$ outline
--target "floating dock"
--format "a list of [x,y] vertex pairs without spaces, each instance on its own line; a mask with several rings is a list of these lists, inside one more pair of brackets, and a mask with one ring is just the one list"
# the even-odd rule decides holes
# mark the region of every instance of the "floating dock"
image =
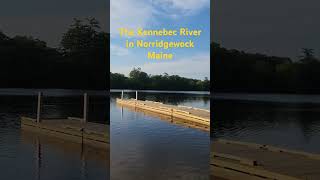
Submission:
[[39,120],[26,117],[21,117],[21,126],[22,130],[31,131],[48,135],[62,139],[71,141],[94,147],[105,148],[109,149],[109,143],[110,145],[109,136],[109,126],[107,125],[80,121],[83,119],[77,118],[73,118],[71,117],[67,119],[53,119],[47,120],[43,119]]
[[131,107],[147,111],[155,113],[153,114],[165,115],[173,118],[177,118],[181,120],[187,121],[196,125],[204,126],[209,128],[210,126],[210,111],[208,110],[202,109],[183,106],[177,106],[164,104],[160,102],[147,101],[143,101],[134,99],[117,99],[116,101],[118,105],[124,106]]
[[225,140],[218,139],[212,142],[210,164],[211,172],[211,176],[229,180],[263,180],[267,179],[278,180],[320,180],[320,155],[297,151],[289,150],[272,146]]
[[[168,115],[161,114],[150,111],[145,111],[145,110],[127,106],[126,108],[132,111],[138,112],[150,117],[154,117],[166,122],[173,124],[178,124],[176,125],[182,126],[188,128],[192,128],[201,130],[206,132],[210,131],[210,126],[196,123],[190,122],[186,120],[181,119],[172,117]],[[118,105],[122,108],[124,107],[122,105]]]

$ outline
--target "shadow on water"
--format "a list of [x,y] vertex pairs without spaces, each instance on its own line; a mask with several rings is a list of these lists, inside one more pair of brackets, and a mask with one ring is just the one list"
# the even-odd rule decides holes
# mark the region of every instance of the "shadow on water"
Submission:
[[294,103],[259,102],[247,101],[215,100],[214,105],[213,117],[211,121],[212,128],[211,135],[212,139],[218,138],[222,138],[243,141],[253,142],[261,144],[266,144],[306,151],[320,153],[320,144],[318,143],[320,139],[320,104]]
[[33,132],[27,131],[22,130],[21,135],[21,140],[23,144],[28,145],[32,145],[35,151],[34,154],[35,164],[34,162],[35,176],[39,179],[43,179],[40,177],[48,175],[42,173],[42,168],[46,168],[42,161],[47,158],[46,149],[48,148],[55,151],[65,157],[61,158],[68,158],[68,156],[78,156],[80,163],[79,175],[80,179],[89,179],[94,177],[100,179],[108,175],[107,174],[102,177],[95,175],[89,175],[91,167],[89,163],[93,163],[101,168],[105,168],[106,172],[109,172],[110,164],[110,160],[109,156],[110,152],[109,150],[104,150],[92,148],[78,143],[68,142],[63,141],[63,140],[48,136],[38,134]]

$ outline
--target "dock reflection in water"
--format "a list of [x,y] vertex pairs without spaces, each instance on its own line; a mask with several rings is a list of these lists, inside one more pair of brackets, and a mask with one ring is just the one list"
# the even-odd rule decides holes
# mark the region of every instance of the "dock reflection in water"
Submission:
[[[122,108],[116,104],[116,98],[120,97],[118,93],[111,96],[110,106],[111,116],[111,179],[118,180],[126,179],[135,180],[150,180],[148,179],[159,180],[165,179],[176,180],[180,179],[189,180],[209,180],[209,132],[200,129],[187,127],[187,122],[173,120],[167,117],[128,108]],[[177,94],[161,94],[157,93],[153,94],[149,93],[144,94],[140,93],[139,99],[148,100],[156,100],[168,104],[183,105],[209,109],[209,97]]]
[[[80,161],[78,164],[80,165],[79,172],[79,179],[108,179],[109,174],[92,174],[91,170],[88,166],[88,164],[96,164],[94,168],[103,169],[105,168],[105,172],[109,172],[110,165],[109,150],[96,148],[77,143],[75,143],[61,139],[33,132],[22,130],[21,133],[21,138],[22,144],[29,145],[33,146],[35,151],[34,156],[35,161],[34,166],[36,179],[46,179],[45,176],[49,175],[45,172],[49,169],[45,168],[52,165],[55,166],[61,166],[55,168],[55,175],[58,178],[63,171],[63,165],[56,162],[54,162],[58,160],[53,160],[49,162],[43,163],[43,161],[53,158],[53,154],[47,153],[46,150],[48,148],[52,151],[60,155],[62,159],[67,159],[71,157],[73,158],[78,157],[78,159],[73,159],[73,161]],[[56,171],[57,169],[62,170],[57,172]]]

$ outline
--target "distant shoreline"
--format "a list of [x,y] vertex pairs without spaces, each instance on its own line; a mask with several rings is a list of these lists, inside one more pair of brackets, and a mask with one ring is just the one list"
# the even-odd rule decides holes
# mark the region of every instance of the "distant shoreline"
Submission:
[[234,100],[239,101],[248,101],[265,102],[284,103],[297,103],[316,104],[320,104],[320,94],[284,94],[278,93],[280,94],[272,93],[213,93],[212,96],[214,100],[223,100],[230,101]]
[[197,94],[210,95],[210,92],[208,91],[179,91],[163,90],[142,90],[126,89],[110,89],[110,92],[122,92],[120,91],[129,92],[133,92],[138,91],[138,92],[155,93],[171,93],[188,94]]

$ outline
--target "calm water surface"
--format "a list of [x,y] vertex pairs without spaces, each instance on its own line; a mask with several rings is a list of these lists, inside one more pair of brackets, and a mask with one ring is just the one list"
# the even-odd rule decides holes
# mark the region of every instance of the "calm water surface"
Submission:
[[213,105],[214,106],[213,117],[211,121],[212,129],[211,135],[213,142],[215,138],[221,138],[265,144],[269,144],[281,147],[311,152],[320,153],[320,95],[257,95],[247,94],[243,95],[235,94],[221,94],[216,96]]
[[[209,168],[209,147],[210,141],[209,132],[188,128],[165,121],[156,116],[150,116],[143,113],[131,109],[123,108],[117,105],[115,101],[116,97],[120,97],[120,93],[115,92],[111,94],[110,102],[111,130],[111,178],[114,180],[162,180],[166,179],[173,180],[180,179],[189,180],[208,180]],[[210,107],[210,99],[208,95],[179,93],[169,93],[149,92],[147,93],[139,93],[139,99],[148,100],[160,101],[168,104],[183,105],[209,109]],[[133,98],[136,93],[125,93],[126,98]]]
[[[35,117],[36,105],[36,96],[23,95],[23,91],[16,90],[21,94],[9,95],[3,92],[0,96],[0,168],[1,170],[0,179],[51,180],[96,180],[108,180],[110,175],[109,166],[109,151],[104,151],[87,147],[83,147],[79,144],[64,141],[59,139],[20,130],[20,123],[19,116],[24,115]],[[75,97],[54,98],[44,97],[43,116],[47,118],[64,118],[70,116],[76,116],[81,117],[82,110],[80,105],[81,101],[81,96],[73,96]],[[93,97],[90,107],[97,110],[90,112],[91,116],[95,121],[103,123],[108,123],[105,118],[108,111],[108,105],[101,103],[102,101],[109,102],[105,99],[99,101]]]

